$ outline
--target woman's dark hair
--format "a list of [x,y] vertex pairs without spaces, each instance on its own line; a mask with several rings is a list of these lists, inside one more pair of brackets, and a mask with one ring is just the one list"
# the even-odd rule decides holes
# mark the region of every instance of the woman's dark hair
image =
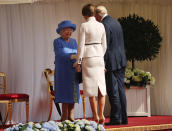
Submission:
[[82,9],[82,15],[85,16],[90,16],[88,17],[93,16],[94,16],[94,12],[95,6],[92,4],[89,4],[85,5]]

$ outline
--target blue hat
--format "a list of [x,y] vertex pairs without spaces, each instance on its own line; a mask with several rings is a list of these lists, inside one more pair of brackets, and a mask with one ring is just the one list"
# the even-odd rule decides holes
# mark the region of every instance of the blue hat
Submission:
[[71,23],[71,21],[67,20],[65,20],[63,21],[58,24],[58,28],[56,30],[57,33],[59,34],[62,29],[69,27],[73,29],[74,32],[76,29],[76,25]]

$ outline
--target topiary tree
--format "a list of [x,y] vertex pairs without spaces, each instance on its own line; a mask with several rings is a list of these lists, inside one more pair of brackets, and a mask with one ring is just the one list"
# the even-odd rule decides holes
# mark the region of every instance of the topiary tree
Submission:
[[126,54],[127,60],[132,62],[132,69],[136,68],[135,67],[134,63],[136,59],[138,61],[150,60],[150,61],[152,60],[158,55],[161,44],[159,43],[162,41],[162,37],[160,35],[158,27],[150,20],[146,20],[142,17],[139,16],[135,14],[124,17],[122,17],[118,19],[123,29],[124,37],[124,41],[126,52]]

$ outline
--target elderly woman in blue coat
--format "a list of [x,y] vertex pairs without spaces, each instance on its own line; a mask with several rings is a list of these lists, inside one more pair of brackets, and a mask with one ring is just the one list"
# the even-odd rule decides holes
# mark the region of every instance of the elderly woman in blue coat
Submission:
[[79,84],[77,80],[76,79],[76,70],[73,66],[73,65],[76,61],[77,45],[77,43],[75,39],[71,38],[72,33],[76,30],[76,25],[71,23],[71,21],[66,20],[64,21],[63,21],[58,24],[58,28],[56,30],[57,34],[61,35],[60,36],[59,38],[55,39],[53,45],[54,43],[55,61],[55,72],[54,76],[55,86],[55,102],[58,103],[62,103],[62,112],[61,121],[68,120],[74,121],[74,103],[79,103],[81,99],[80,98]]

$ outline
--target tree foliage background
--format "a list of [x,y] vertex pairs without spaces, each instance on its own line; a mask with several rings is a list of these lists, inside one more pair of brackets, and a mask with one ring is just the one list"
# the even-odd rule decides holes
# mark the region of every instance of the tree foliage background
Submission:
[[126,52],[126,54],[127,60],[132,62],[132,67],[134,70],[134,63],[135,59],[137,61],[151,60],[150,61],[157,57],[158,54],[160,49],[162,38],[159,32],[158,26],[154,25],[154,23],[150,20],[146,20],[142,17],[135,14],[125,17],[117,18],[120,23],[123,29],[124,37],[124,41]]

